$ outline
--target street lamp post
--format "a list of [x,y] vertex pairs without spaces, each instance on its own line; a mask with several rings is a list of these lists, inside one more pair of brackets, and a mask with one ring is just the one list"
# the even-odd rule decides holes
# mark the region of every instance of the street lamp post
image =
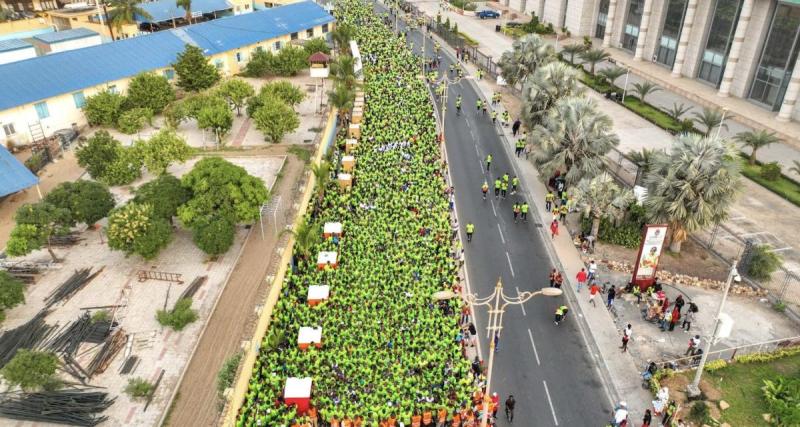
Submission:
[[720,123],[719,123],[715,137],[715,139],[719,139],[721,129],[723,126],[728,110],[727,108],[723,108],[723,110]]
[[628,87],[630,68],[626,66],[626,71],[625,80],[622,98],[622,103],[624,104],[625,99]]
[[544,288],[538,291],[532,292],[525,291],[514,297],[507,296],[504,292],[502,282],[499,277],[493,293],[487,297],[481,298],[474,294],[469,294],[465,295],[465,300],[469,303],[476,306],[485,306],[489,307],[489,318],[487,328],[490,338],[489,350],[490,352],[487,370],[486,393],[485,391],[483,406],[483,415],[481,421],[481,427],[485,427],[488,425],[489,413],[489,401],[491,393],[491,386],[495,349],[495,337],[499,338],[500,333],[502,329],[503,317],[507,306],[512,305],[519,305],[523,304],[532,298],[539,295],[551,296],[553,297],[562,295],[561,289],[555,288]]

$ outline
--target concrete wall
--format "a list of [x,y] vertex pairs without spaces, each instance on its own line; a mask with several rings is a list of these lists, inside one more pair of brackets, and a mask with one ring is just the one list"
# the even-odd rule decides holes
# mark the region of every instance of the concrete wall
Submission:
[[599,1],[595,0],[587,1],[570,0],[566,13],[566,26],[573,36],[592,36],[595,28],[597,16],[597,12],[599,5]]
[[699,70],[699,66],[706,43],[707,39],[707,34],[713,18],[711,14],[714,8],[715,0],[708,0],[706,1],[698,1],[695,18],[686,52],[685,60],[682,72],[682,76],[694,78]]
[[50,28],[50,26],[44,18],[33,18],[29,19],[15,20],[0,23],[0,35],[32,31]]
[[35,48],[31,46],[26,48],[13,50],[9,51],[0,52],[0,64],[4,64],[12,62],[20,61],[29,58],[36,57],[36,53]]
[[547,0],[544,5],[544,16],[539,18],[547,23],[551,23],[556,30],[560,30],[560,24],[559,19],[561,15],[562,6],[563,0]]
[[667,0],[651,0],[653,1],[648,31],[646,37],[643,58],[644,61],[652,61],[653,58],[658,47],[666,13],[668,2]]
[[747,30],[747,34],[742,45],[738,63],[731,86],[731,94],[738,97],[747,97],[751,86],[752,78],[758,65],[760,57],[761,50],[765,43],[775,5],[772,5],[770,0],[756,0],[754,4],[750,21]]

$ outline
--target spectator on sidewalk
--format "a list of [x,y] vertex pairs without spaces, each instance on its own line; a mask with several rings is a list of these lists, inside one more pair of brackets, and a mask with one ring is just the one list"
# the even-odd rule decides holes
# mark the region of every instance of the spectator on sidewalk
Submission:
[[682,329],[687,333],[690,331],[691,325],[694,319],[695,313],[690,309],[688,309],[683,321],[682,325]]
[[662,318],[659,326],[661,330],[662,331],[666,331],[668,327],[672,320],[672,312],[668,311],[666,312],[665,312]]
[[642,422],[642,427],[649,427],[652,421],[652,414],[650,409],[646,409],[644,415]]
[[670,332],[674,331],[675,326],[679,320],[681,316],[680,311],[677,305],[673,308],[669,325],[669,330]]
[[594,306],[592,307],[596,307],[595,299],[597,294],[599,293],[599,286],[595,283],[597,282],[592,282],[590,288],[589,302]]
[[551,235],[551,239],[555,239],[553,238],[558,235],[559,229],[559,224],[557,219],[554,219],[551,224],[550,227]]
[[550,287],[554,287],[555,283],[555,279],[557,274],[559,273],[557,271],[554,267],[549,274],[549,279]]
[[607,294],[607,308],[611,308],[612,305],[616,296],[616,288],[613,286],[611,286],[608,291]]
[[699,348],[701,342],[700,335],[695,335],[694,337],[689,340],[689,342],[687,350],[684,355],[694,355],[697,351]]
[[521,126],[521,122],[519,118],[517,118],[514,122],[512,126],[512,133],[513,137],[516,137],[519,130]]
[[595,261],[596,260],[591,260],[589,265],[588,268],[588,281],[592,282],[595,278],[597,270],[597,265]]
[[552,190],[546,194],[545,199],[545,207],[547,212],[551,212],[552,207],[553,209],[553,204],[555,199],[555,195]]
[[577,283],[577,292],[580,292],[582,287],[586,284],[588,276],[587,272],[586,272],[585,268],[581,268],[581,270],[577,273],[576,277]]
[[563,282],[563,277],[560,272],[557,272],[555,280],[555,286],[557,289],[561,289]]
[[631,324],[627,324],[626,328],[623,330],[622,339],[622,345],[620,348],[623,352],[627,352],[627,348],[629,340],[631,339],[632,333],[632,328]]
[[678,310],[679,314],[682,309],[682,308],[685,304],[685,302],[683,296],[684,295],[678,295],[674,303],[674,305]]

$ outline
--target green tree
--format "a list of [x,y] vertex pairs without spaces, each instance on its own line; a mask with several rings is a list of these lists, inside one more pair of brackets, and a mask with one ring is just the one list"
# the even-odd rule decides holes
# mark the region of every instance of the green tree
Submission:
[[133,201],[138,204],[150,204],[153,208],[153,214],[158,217],[171,221],[172,217],[176,215],[179,207],[185,203],[191,198],[191,194],[188,189],[183,187],[180,180],[174,176],[169,174],[162,174],[155,179],[143,185],[137,189]]
[[649,222],[669,224],[671,233],[670,251],[680,252],[681,243],[686,240],[688,234],[721,222],[728,218],[731,206],[735,200],[740,187],[740,175],[737,149],[731,143],[694,134],[684,134],[677,137],[669,153],[656,156],[650,171],[646,176],[644,182],[649,191],[645,204]]
[[612,121],[607,115],[599,111],[596,101],[590,98],[568,97],[558,101],[544,118],[541,125],[536,126],[533,132],[534,147],[532,153],[532,161],[540,171],[543,177],[550,177],[557,171],[565,172],[567,186],[575,185],[584,178],[591,178],[599,174],[603,168],[603,157],[619,143],[618,137],[612,132]]
[[110,186],[117,186],[130,184],[141,176],[143,162],[140,154],[136,146],[131,147],[121,147],[118,152],[117,158],[111,164],[107,165],[103,175],[97,179]]
[[117,123],[117,129],[123,133],[130,135],[138,132],[144,127],[152,124],[153,112],[148,108],[133,108],[122,113],[119,117]]
[[315,205],[315,212],[322,208],[321,207],[324,197],[325,190],[331,178],[330,174],[331,168],[331,164],[327,161],[323,160],[318,164],[312,164],[312,172],[315,178],[315,189],[317,196],[317,202]]
[[115,139],[105,130],[98,131],[84,143],[80,144],[76,152],[78,164],[88,172],[92,178],[99,179],[104,175],[108,165],[116,161],[122,148],[121,143]]
[[772,275],[782,264],[784,260],[767,245],[757,245],[753,247],[749,262],[747,265],[747,275],[759,281],[769,281]]
[[193,240],[197,246],[207,254],[211,256],[217,256],[223,254],[232,246],[235,236],[235,225],[231,219],[226,215],[215,215],[196,222],[192,229],[192,234]]
[[758,131],[752,130],[754,131],[747,131],[739,133],[734,138],[744,146],[751,148],[751,153],[749,157],[749,164],[754,165],[756,162],[756,153],[758,149],[781,141],[774,133],[763,130]]
[[595,72],[596,64],[604,61],[611,57],[609,53],[604,50],[600,48],[594,48],[581,52],[580,55],[581,59],[586,63],[590,63],[590,74],[594,76]]
[[70,223],[83,223],[91,225],[108,215],[115,205],[114,197],[104,184],[92,181],[80,180],[73,182],[63,182],[51,190],[43,200],[57,208],[63,209],[70,213]]
[[184,19],[190,24],[192,23],[192,0],[176,0],[176,5],[184,9],[185,13],[184,15]]
[[178,80],[177,85],[185,90],[197,92],[212,87],[220,78],[219,72],[215,66],[209,63],[208,59],[204,56],[201,49],[193,45],[187,44],[183,52],[178,55],[176,62],[172,65],[178,76]]
[[209,130],[213,132],[220,146],[224,145],[224,138],[230,131],[233,125],[233,114],[227,106],[215,104],[203,107],[199,112],[196,118],[200,128]]
[[555,50],[550,44],[546,42],[537,34],[529,34],[514,41],[511,50],[503,53],[499,62],[503,78],[507,81],[510,86],[514,86],[518,83],[525,83],[529,76],[533,74],[540,66],[547,64],[555,58]]
[[269,99],[254,113],[253,118],[257,129],[261,131],[272,143],[279,143],[284,135],[297,129],[300,123],[297,113],[290,107],[279,100],[273,99]]
[[285,80],[281,80],[268,83],[261,88],[259,96],[261,99],[274,98],[282,101],[292,107],[297,106],[305,97],[305,93],[300,88]]
[[590,217],[592,221],[591,235],[599,237],[601,219],[606,218],[620,219],[624,214],[626,209],[634,200],[634,195],[630,190],[620,188],[606,171],[593,178],[581,180],[577,185],[569,190],[575,201],[584,211],[584,215]]
[[355,61],[353,57],[349,55],[342,55],[330,64],[330,76],[334,83],[334,85],[342,85],[350,89],[354,89],[358,86],[355,70]]
[[243,74],[250,77],[262,77],[270,74],[273,67],[274,55],[269,51],[259,50],[251,55],[250,59],[246,65]]
[[641,83],[637,83],[633,84],[633,92],[640,98],[642,102],[646,102],[646,97],[649,95],[662,89],[649,81],[645,81]]
[[643,148],[639,151],[630,150],[627,154],[631,161],[635,163],[640,169],[642,176],[646,175],[652,167],[655,157],[659,154],[664,153],[663,150],[650,149],[646,148]]
[[58,262],[59,260],[52,249],[51,242],[51,237],[66,234],[72,224],[72,216],[67,209],[57,207],[45,202],[41,202],[34,204],[24,204],[17,211],[15,215],[16,226],[12,231],[6,247],[6,254],[10,256],[22,256],[44,247],[47,249],[54,262]]
[[241,107],[245,105],[246,100],[254,95],[255,91],[252,85],[241,79],[229,79],[222,83],[217,90],[217,93],[225,99],[236,108],[237,116],[241,116]]
[[175,93],[169,81],[163,76],[157,75],[153,73],[140,73],[133,78],[130,83],[127,92],[127,101],[126,103],[129,108],[148,108],[155,114],[160,114],[164,109],[168,105],[175,99]]
[[110,127],[115,126],[120,116],[124,110],[124,106],[126,102],[126,98],[118,93],[113,93],[107,90],[105,90],[87,98],[82,109],[89,125],[94,126],[100,125]]
[[328,92],[329,102],[330,105],[337,109],[339,118],[339,120],[343,123],[346,116],[352,111],[354,104],[355,92],[342,85],[336,85],[332,90]]
[[179,331],[183,329],[187,324],[194,322],[197,318],[197,312],[191,308],[192,300],[191,298],[183,298],[177,301],[173,309],[169,311],[163,310],[158,310],[156,316],[158,323],[164,326],[168,326],[174,330]]
[[296,229],[289,232],[294,236],[295,240],[294,249],[297,256],[303,260],[308,261],[312,255],[312,251],[320,240],[320,231],[317,225],[312,223],[309,223],[307,218],[304,218],[298,225]]
[[703,136],[707,138],[716,127],[721,127],[727,130],[729,126],[724,121],[725,117],[731,118],[719,109],[706,108],[704,107],[702,111],[693,113],[696,122],[702,124],[705,129]]
[[615,85],[615,81],[619,78],[629,72],[624,68],[617,66],[611,66],[602,69],[597,72],[597,76],[601,78],[604,82],[611,86]]
[[191,191],[193,196],[190,200],[178,209],[178,215],[182,223],[189,228],[193,228],[197,222],[218,215],[228,215],[236,223],[251,223],[259,219],[261,208],[268,198],[268,192],[262,180],[248,174],[244,168],[233,164],[219,157],[208,157],[197,162],[191,171],[182,177],[183,186]]
[[146,259],[152,259],[156,257],[161,249],[167,246],[172,236],[172,228],[166,220],[155,215],[153,206],[149,204],[140,204],[132,202],[115,209],[109,214],[107,233],[109,247],[114,250],[119,250],[124,252],[128,255],[136,253]]
[[43,352],[26,349],[19,349],[14,356],[4,368],[0,372],[7,383],[13,386],[19,386],[26,391],[52,390],[59,387],[60,383],[55,374],[59,364],[58,359],[55,354],[47,352]]
[[672,108],[665,109],[665,112],[677,122],[681,121],[684,115],[691,110],[691,107],[687,107],[686,105],[682,103],[678,104],[677,102],[673,102]]
[[306,40],[303,47],[308,57],[315,53],[320,52],[325,54],[329,54],[331,50],[327,42],[324,38],[318,37],[312,39]]
[[584,89],[578,85],[578,72],[563,63],[553,62],[537,69],[524,85],[522,98],[523,102],[521,114],[526,127],[532,129],[543,120],[549,110],[562,98],[580,95]]
[[561,51],[562,55],[569,55],[569,60],[570,64],[574,64],[574,59],[575,55],[579,55],[586,50],[586,46],[576,43],[572,43],[564,46]]
[[185,140],[172,129],[162,129],[146,141],[139,141],[136,148],[141,159],[145,167],[152,173],[156,175],[163,175],[172,163],[177,162],[183,163],[191,157],[192,149],[188,145]]
[[139,6],[139,0],[110,0],[109,3],[111,10],[108,17],[110,25],[119,33],[121,28],[125,25],[137,24],[136,17],[137,15],[145,19],[151,20],[152,16],[144,9]]
[[292,46],[288,46],[281,49],[274,57],[272,63],[271,73],[282,76],[294,76],[300,71],[308,67],[308,56],[303,48]]
[[342,23],[337,25],[331,33],[331,37],[336,47],[341,54],[347,53],[349,49],[349,44],[350,40],[354,38],[356,31],[355,27],[351,24],[347,23]]
[[0,324],[5,318],[5,310],[12,308],[24,302],[24,293],[25,287],[24,283],[15,277],[4,271],[0,270]]

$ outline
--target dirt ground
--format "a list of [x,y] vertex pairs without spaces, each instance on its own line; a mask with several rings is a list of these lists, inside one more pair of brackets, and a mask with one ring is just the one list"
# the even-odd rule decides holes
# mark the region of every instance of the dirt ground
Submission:
[[[280,233],[293,217],[295,197],[300,197],[299,188],[304,177],[304,162],[293,155],[288,155],[281,177],[273,190],[273,197],[281,195],[282,201],[278,215],[278,236],[270,226],[266,234],[266,239],[262,240],[259,233],[249,233],[244,249],[218,302],[185,373],[165,424],[176,426],[210,426],[218,424],[220,403],[216,389],[216,376],[224,361],[239,350],[243,342],[251,337],[260,306],[270,286],[265,279],[276,270],[279,259],[278,248],[285,244],[288,235]],[[287,145],[269,147],[270,154],[287,153]]]

